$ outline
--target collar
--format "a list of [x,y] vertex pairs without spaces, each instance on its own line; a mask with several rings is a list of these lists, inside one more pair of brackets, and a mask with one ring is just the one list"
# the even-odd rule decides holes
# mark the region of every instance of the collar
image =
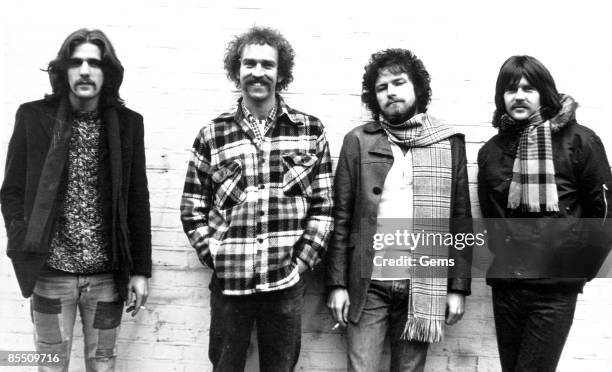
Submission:
[[364,127],[364,131],[368,133],[375,133],[381,131],[383,131],[383,129],[381,125],[378,121],[371,121],[373,122],[368,122]]
[[75,120],[87,122],[94,122],[100,119],[101,115],[99,111],[95,110],[96,111],[74,111],[72,114],[73,119]]
[[[299,111],[295,110],[288,106],[280,95],[276,93],[277,109],[277,120],[285,119],[286,122],[297,126],[300,125],[304,125],[305,120],[300,116],[304,116]],[[235,105],[229,110],[221,114],[212,121],[217,122],[228,121],[232,120],[238,123],[245,117],[242,109],[241,109],[243,97],[240,97]]]
[[[240,105],[243,115],[244,116],[251,122],[257,122],[261,121],[257,119],[254,116],[246,106],[243,99],[239,101]],[[266,123],[270,123],[276,119],[278,104],[279,103],[275,101],[275,103],[271,110],[269,111],[267,116],[265,120],[266,120]]]

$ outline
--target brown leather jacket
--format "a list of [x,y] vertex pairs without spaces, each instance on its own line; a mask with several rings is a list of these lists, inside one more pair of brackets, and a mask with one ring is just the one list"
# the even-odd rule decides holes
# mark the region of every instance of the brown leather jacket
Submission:
[[[330,289],[337,287],[343,287],[348,289],[350,303],[349,318],[352,322],[358,322],[365,303],[372,273],[374,250],[370,241],[363,242],[360,236],[372,237],[376,231],[378,205],[386,177],[393,163],[393,154],[386,135],[378,122],[371,122],[354,129],[345,136],[334,180],[334,213],[335,225],[325,260],[326,274],[326,286]],[[472,232],[471,211],[466,163],[465,147],[463,135],[455,135],[450,138],[452,155],[452,170],[451,221],[450,232]],[[456,264],[449,275],[448,290],[462,293],[466,295],[470,295],[471,248],[460,250],[450,249],[450,257],[455,258]]]

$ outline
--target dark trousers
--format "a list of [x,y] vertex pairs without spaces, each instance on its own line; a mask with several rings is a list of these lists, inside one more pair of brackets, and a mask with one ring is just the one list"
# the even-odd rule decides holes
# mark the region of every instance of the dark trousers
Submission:
[[577,292],[524,287],[493,286],[493,307],[499,353],[503,372],[525,372],[529,371],[540,372],[554,372],[558,363],[573,320],[577,297]]
[[245,370],[246,354],[250,341],[250,336],[254,323],[256,323],[259,354],[260,372],[288,372],[293,370],[298,360],[301,343],[301,318],[305,285],[303,277],[297,284],[289,288],[277,291],[238,296],[223,295],[213,276],[211,284],[211,321],[209,347],[209,357],[214,367],[214,372],[221,371],[236,372]]

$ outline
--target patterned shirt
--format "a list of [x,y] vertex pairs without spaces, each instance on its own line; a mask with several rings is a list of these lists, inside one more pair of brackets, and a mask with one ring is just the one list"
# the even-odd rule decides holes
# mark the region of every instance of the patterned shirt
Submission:
[[278,95],[278,114],[259,142],[240,106],[242,100],[230,111],[221,115],[201,129],[193,145],[191,158],[188,167],[181,205],[181,217],[184,230],[192,245],[209,266],[213,268],[224,294],[239,295],[278,290],[292,286],[299,280],[297,258],[302,259],[312,268],[320,260],[332,227],[332,171],[328,145],[322,123],[316,118],[288,107]]
[[51,243],[51,253],[47,261],[48,265],[53,268],[73,273],[87,274],[103,272],[111,269],[111,262],[108,252],[108,238],[104,223],[101,195],[99,185],[100,180],[101,162],[106,155],[107,148],[101,119],[98,113],[76,112],[74,116],[68,154],[67,167],[67,178],[64,189],[63,198],[57,222],[55,226]]
[[247,119],[247,123],[248,123],[255,136],[257,141],[263,141],[263,137],[267,132],[274,122],[276,118],[277,109],[277,105],[275,104],[265,119],[261,120],[256,119],[254,115],[251,114],[243,100],[242,99],[241,107],[244,115]]

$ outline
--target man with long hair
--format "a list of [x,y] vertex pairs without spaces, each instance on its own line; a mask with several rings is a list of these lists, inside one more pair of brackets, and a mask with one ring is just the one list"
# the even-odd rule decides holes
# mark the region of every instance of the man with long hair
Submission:
[[478,156],[478,194],[489,237],[488,246],[495,256],[487,274],[487,283],[492,286],[493,307],[501,365],[504,372],[533,371],[555,371],[573,320],[577,296],[587,281],[595,276],[609,249],[609,240],[606,236],[612,229],[606,218],[612,214],[611,194],[612,176],[602,142],[594,132],[576,122],[577,103],[568,95],[559,93],[548,69],[539,61],[531,56],[517,55],[506,60],[500,69],[496,85],[493,124],[500,131],[480,149]]
[[[453,324],[462,317],[464,310],[464,297],[470,294],[471,247],[420,247],[398,244],[387,247],[380,246],[391,227],[401,226],[400,235],[442,236],[471,233],[472,229],[464,137],[428,114],[427,109],[431,96],[430,77],[423,64],[411,51],[403,49],[387,49],[374,54],[365,69],[362,85],[362,101],[372,113],[373,121],[352,130],[344,138],[334,182],[334,229],[326,258],[326,284],[329,290],[328,305],[337,324],[347,327],[349,371],[378,371],[386,333],[391,334],[391,371],[423,371],[429,343],[443,340],[444,323]],[[443,265],[436,269],[427,266],[427,260],[435,256]]]
[[40,370],[68,370],[76,312],[78,307],[83,324],[86,371],[114,370],[116,355],[116,344],[124,301],[131,306],[127,309],[134,317],[144,306],[148,293],[148,279],[151,275],[151,241],[149,200],[145,164],[143,119],[141,115],[125,107],[119,93],[124,71],[107,36],[100,30],[80,29],[67,36],[54,60],[49,63],[48,70],[52,92],[43,99],[21,105],[17,111],[15,127],[9,144],[4,181],[0,193],[8,240],[7,255],[11,258],[23,296],[31,298],[31,311],[37,352],[57,357],[53,365],[40,366]]
[[209,356],[215,371],[240,371],[244,369],[251,331],[256,322],[261,371],[292,371],[299,357],[301,334],[301,314],[305,287],[304,272],[314,267],[320,259],[332,226],[331,213],[331,162],[323,125],[317,118],[289,107],[278,93],[293,80],[294,51],[290,44],[278,31],[263,27],[253,27],[228,43],[224,61],[227,76],[242,92],[235,106],[203,127],[195,139],[188,168],[181,205],[181,217],[184,229],[201,262],[213,270],[211,282],[211,318]]

